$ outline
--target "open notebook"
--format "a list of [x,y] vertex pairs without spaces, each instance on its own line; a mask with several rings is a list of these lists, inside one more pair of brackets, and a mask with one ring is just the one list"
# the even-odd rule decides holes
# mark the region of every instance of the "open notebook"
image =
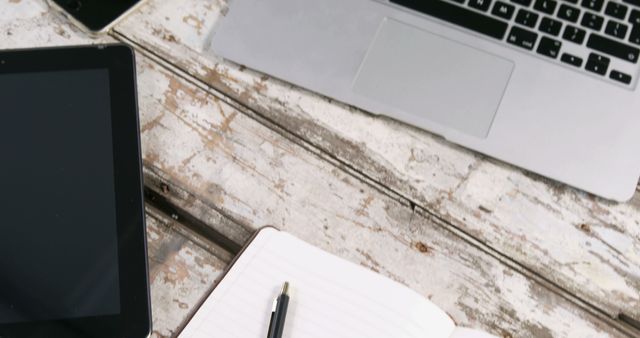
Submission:
[[259,338],[266,337],[273,301],[278,294],[284,281],[290,282],[290,300],[283,338],[355,338],[359,337],[374,338],[483,338],[495,337],[482,332],[456,327],[451,318],[443,311],[419,294],[396,282],[316,248],[284,232],[271,228],[262,228],[231,267],[180,334],[179,338],[211,338],[216,337]]

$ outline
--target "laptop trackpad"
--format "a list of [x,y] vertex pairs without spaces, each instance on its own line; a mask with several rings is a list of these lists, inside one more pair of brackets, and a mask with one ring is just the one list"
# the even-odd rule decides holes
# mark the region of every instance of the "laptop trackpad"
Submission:
[[425,118],[434,122],[474,136],[485,138],[488,134],[489,130],[514,66],[513,62],[485,52],[391,19],[385,19],[382,24],[374,41],[369,49],[354,83],[354,92],[417,117],[415,124],[420,125],[419,121]]

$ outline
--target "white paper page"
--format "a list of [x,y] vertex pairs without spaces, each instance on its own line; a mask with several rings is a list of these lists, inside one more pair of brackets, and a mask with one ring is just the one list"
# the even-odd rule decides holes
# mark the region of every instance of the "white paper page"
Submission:
[[489,334],[485,332],[469,329],[468,328],[456,327],[450,338],[499,338],[495,336],[490,334]]
[[206,301],[182,333],[179,338],[211,338],[215,337],[248,338],[266,336],[273,302],[285,281],[290,282],[290,301],[285,325],[284,338],[319,338],[334,337],[355,338],[359,337],[376,338],[449,338],[454,328],[454,323],[444,312],[415,292],[399,284],[359,266],[331,255],[285,233],[272,229],[264,229],[257,237]]

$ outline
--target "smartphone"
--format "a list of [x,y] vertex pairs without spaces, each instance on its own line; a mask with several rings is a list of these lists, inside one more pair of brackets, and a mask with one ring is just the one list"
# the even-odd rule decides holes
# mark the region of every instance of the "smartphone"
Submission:
[[51,5],[61,11],[75,24],[87,30],[93,34],[98,34],[107,32],[118,20],[133,10],[143,2],[143,0],[47,0]]

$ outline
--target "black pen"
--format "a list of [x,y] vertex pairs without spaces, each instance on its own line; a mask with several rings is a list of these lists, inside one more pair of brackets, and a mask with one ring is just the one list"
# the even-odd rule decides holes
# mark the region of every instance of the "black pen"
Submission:
[[289,300],[288,292],[289,284],[288,282],[285,282],[282,289],[281,294],[274,300],[268,332],[267,338],[281,338],[284,328],[287,311]]

